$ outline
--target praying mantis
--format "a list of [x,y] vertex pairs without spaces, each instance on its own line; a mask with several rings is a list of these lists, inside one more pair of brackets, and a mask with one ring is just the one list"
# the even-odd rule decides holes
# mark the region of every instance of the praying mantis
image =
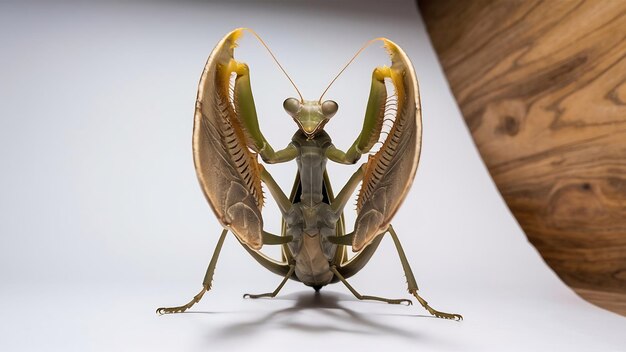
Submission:
[[[212,51],[200,79],[194,117],[193,142],[194,163],[199,182],[209,204],[223,228],[204,278],[202,290],[186,305],[156,309],[159,314],[184,312],[198,302],[211,287],[218,258],[228,232],[232,232],[243,247],[260,265],[283,278],[275,291],[258,294],[244,294],[248,298],[275,297],[290,278],[319,291],[323,286],[340,282],[359,300],[374,300],[394,304],[413,304],[410,299],[393,299],[361,294],[347,281],[367,264],[386,233],[392,238],[407,280],[408,291],[429,313],[439,318],[462,320],[462,315],[436,311],[419,295],[416,280],[391,221],[407,194],[415,176],[420,154],[422,129],[419,91],[415,71],[408,57],[400,47],[386,38],[374,39],[361,48],[332,81],[331,85],[364,48],[376,41],[381,41],[391,60],[391,66],[380,66],[373,69],[370,93],[360,134],[346,152],[337,148],[324,127],[338,110],[338,104],[331,100],[322,100],[327,88],[317,100],[304,100],[297,87],[260,37],[250,29],[238,28],[226,35]],[[286,98],[282,107],[299,127],[285,148],[276,150],[269,144],[260,129],[250,83],[250,70],[248,65],[235,59],[234,52],[238,41],[245,32],[253,34],[265,47],[297,91],[299,98]],[[349,165],[356,164],[365,153],[369,159],[357,169],[338,193],[334,195],[326,168],[327,161]],[[286,195],[263,165],[293,161],[297,163],[297,175],[290,195]],[[265,232],[261,210],[264,204],[263,185],[269,190],[282,215],[282,232],[278,235]],[[347,234],[343,210],[360,183],[357,201],[357,215],[353,231]],[[263,245],[281,245],[282,261],[272,259],[260,251]],[[393,86],[394,94],[388,95],[386,81]],[[377,142],[383,143],[378,151],[370,153]],[[348,259],[347,247],[357,254]]]

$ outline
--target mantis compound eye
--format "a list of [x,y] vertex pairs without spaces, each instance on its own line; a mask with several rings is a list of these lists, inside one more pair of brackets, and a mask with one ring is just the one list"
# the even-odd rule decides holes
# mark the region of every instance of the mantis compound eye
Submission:
[[336,113],[338,109],[338,105],[335,101],[329,100],[328,100],[322,103],[322,112],[326,118],[331,118]]
[[283,106],[286,112],[292,116],[296,116],[295,115],[298,111],[300,109],[300,105],[301,105],[299,100],[295,98],[288,98],[283,102]]

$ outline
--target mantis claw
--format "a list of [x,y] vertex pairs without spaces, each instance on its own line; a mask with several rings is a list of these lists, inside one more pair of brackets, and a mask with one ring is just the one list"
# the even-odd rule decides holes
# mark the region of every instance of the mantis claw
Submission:
[[182,313],[186,311],[189,307],[185,306],[180,306],[176,307],[171,307],[167,308],[165,307],[161,307],[156,310],[156,313],[159,315],[171,314],[176,313]]
[[267,298],[272,298],[276,296],[276,293],[272,292],[267,292],[269,293],[255,294],[245,293],[243,296],[244,299],[248,299]]
[[462,321],[463,319],[462,315],[457,314],[453,314],[441,312],[432,309],[428,311],[434,316],[438,318],[458,321]]
[[255,295],[248,293],[244,293],[243,296],[244,299],[258,298],[259,297],[256,297],[260,295]]
[[182,313],[189,309],[195,304],[200,301],[204,294],[208,291],[209,287],[204,285],[203,288],[197,295],[193,297],[191,301],[185,305],[172,307],[161,307],[156,309],[156,314],[160,315],[178,313]]
[[462,321],[463,319],[462,315],[458,314],[447,313],[439,311],[436,310],[429,306],[427,302],[423,298],[418,295],[416,290],[410,290],[410,292],[427,311],[432,315],[438,318],[444,319],[448,319],[458,321]]
[[384,303],[385,302],[389,304],[407,304],[405,305],[410,306],[414,303],[411,300],[407,299],[384,299]]
[[253,294],[245,293],[243,296],[244,299],[254,299],[266,297],[273,297],[272,294],[273,293],[259,294]]

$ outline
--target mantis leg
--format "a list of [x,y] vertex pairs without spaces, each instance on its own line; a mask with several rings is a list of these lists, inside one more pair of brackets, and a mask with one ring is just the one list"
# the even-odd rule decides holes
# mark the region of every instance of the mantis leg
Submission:
[[251,147],[260,154],[263,160],[268,163],[280,163],[290,161],[297,157],[298,151],[294,145],[290,144],[284,149],[277,151],[274,150],[265,138],[260,129],[250,82],[250,71],[248,66],[244,63],[232,59],[229,65],[229,72],[233,72],[237,75],[235,80],[234,91],[234,102],[237,112],[241,118],[241,122],[246,132],[252,143]]
[[[408,290],[429,313],[437,317],[446,319],[463,320],[462,316],[458,314],[452,314],[438,311],[429,306],[427,302],[417,293],[418,287],[414,275],[401,245],[399,239],[392,226],[389,226],[388,231],[392,238],[398,254],[407,280]],[[345,276],[351,276],[355,274],[364,267],[378,247],[384,234],[380,234],[369,246],[365,248],[354,258],[338,268]],[[338,237],[328,237],[329,241],[341,245],[349,246],[355,233],[351,233],[344,236]],[[337,275],[341,282],[343,276]]]
[[374,145],[379,139],[385,116],[388,99],[393,99],[394,96],[388,97],[385,82],[385,78],[391,78],[391,68],[382,66],[374,69],[372,75],[371,88],[363,124],[360,134],[348,150],[344,152],[333,146],[327,149],[326,156],[332,161],[343,164],[353,164],[357,162],[363,154],[369,152]]
[[391,304],[397,304],[406,303],[411,306],[412,301],[407,299],[390,299],[374,296],[362,295],[351,286],[347,281],[339,272],[335,266],[331,266],[330,269],[336,276],[350,291],[357,299],[362,300],[374,300],[384,302]]
[[343,210],[346,204],[354,191],[363,178],[365,165],[364,163],[351,177],[346,184],[337,195],[333,201],[331,205],[332,210],[339,214],[344,211]]
[[458,314],[452,314],[438,311],[429,306],[426,300],[425,300],[417,294],[418,288],[415,278],[409,264],[399,240],[392,226],[390,224],[388,231],[393,240],[399,256],[407,280],[408,290],[429,313],[435,317],[447,319],[462,320],[462,316]]
[[255,299],[257,298],[268,297],[272,298],[276,296],[277,295],[294,272],[295,270],[295,265],[290,265],[290,269],[276,289],[272,292],[265,293],[259,294],[249,294],[247,293],[242,297],[247,298],[251,298]]
[[293,236],[280,236],[269,233],[265,231],[262,232],[262,236],[263,244],[266,245],[279,245],[286,244],[292,241],[293,240]]
[[275,200],[283,216],[285,216],[292,206],[293,205],[289,199],[285,194],[280,187],[275,181],[269,172],[264,168],[262,168],[261,173],[261,178],[262,180],[268,188],[271,194]]
[[212,282],[217,261],[226,236],[228,232],[225,228],[222,232],[215,249],[208,267],[203,281],[203,288],[197,295],[193,297],[191,301],[185,305],[172,307],[161,307],[156,310],[157,314],[161,314],[180,313],[184,312],[190,308],[195,304],[200,301],[204,294],[211,289]]

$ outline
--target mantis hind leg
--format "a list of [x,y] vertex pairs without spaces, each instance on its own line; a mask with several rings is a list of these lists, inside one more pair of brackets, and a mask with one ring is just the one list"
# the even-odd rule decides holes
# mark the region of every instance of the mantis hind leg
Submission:
[[245,298],[251,298],[253,299],[265,297],[272,298],[276,296],[277,295],[294,272],[295,268],[295,265],[290,265],[290,269],[276,289],[272,292],[265,293],[259,294],[251,294],[247,293],[242,296]]
[[398,253],[405,275],[407,280],[408,290],[429,313],[434,316],[440,318],[458,320],[464,319],[461,315],[442,312],[434,309],[417,293],[418,287],[414,276],[399,240],[392,226],[390,224],[388,231],[392,238]]
[[362,300],[372,300],[384,302],[391,304],[396,304],[407,303],[407,305],[411,305],[413,301],[406,299],[392,299],[384,298],[376,296],[362,295],[351,286],[347,281],[339,272],[335,266],[331,266],[330,269],[334,274],[350,291],[357,299]]
[[[213,277],[218,259],[228,230],[224,229],[221,234],[206,272],[203,282],[203,287],[201,291],[191,299],[191,301],[184,305],[171,307],[161,307],[156,310],[157,314],[164,315],[162,314],[180,313],[184,312],[200,301],[205,293],[211,289]],[[283,271],[285,265],[278,263],[271,262],[256,252],[250,250],[247,246],[242,243],[243,246],[262,264],[272,271]],[[277,236],[263,231],[263,238],[264,244],[281,244],[291,239],[290,236],[285,237],[281,236]],[[287,279],[289,278],[293,272],[293,268],[287,275],[284,280],[276,291],[276,295]]]
[[203,282],[203,288],[198,294],[194,296],[190,302],[186,304],[181,306],[169,307],[162,307],[157,309],[156,313],[161,315],[163,314],[180,313],[184,312],[200,301],[204,294],[211,289],[212,282],[217,261],[223,245],[226,236],[228,232],[225,228],[222,232],[215,249],[205,275]]
[[[463,318],[461,315],[442,312],[434,309],[417,293],[418,287],[413,273],[400,242],[392,226],[389,226],[388,231],[392,238],[401,262],[401,264],[407,280],[408,290],[429,313],[436,317],[445,319],[462,320]],[[343,275],[350,277],[355,274],[365,266],[379,245],[384,235],[384,233],[375,238],[373,242],[365,248],[353,259],[335,269],[341,271],[342,275],[335,275],[338,279],[346,284],[345,279],[342,280]],[[349,246],[352,242],[355,233],[351,233],[342,237],[329,238],[330,241],[339,245]]]

